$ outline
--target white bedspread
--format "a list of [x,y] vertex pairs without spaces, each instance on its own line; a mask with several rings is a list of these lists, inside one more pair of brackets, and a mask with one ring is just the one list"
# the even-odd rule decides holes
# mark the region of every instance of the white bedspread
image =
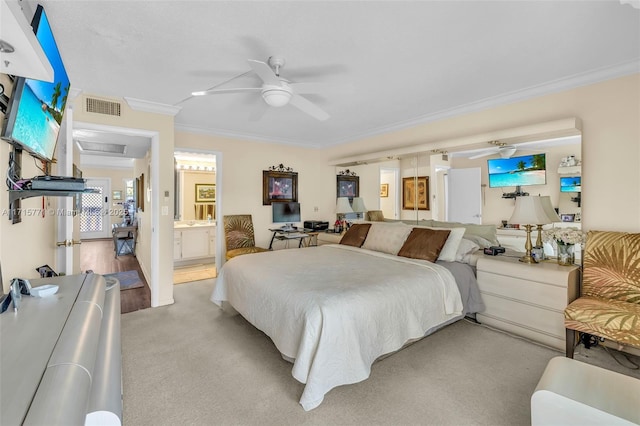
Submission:
[[292,376],[306,385],[300,403],[306,411],[319,406],[328,391],[337,386],[361,381],[369,377],[372,363],[380,356],[400,349],[408,340],[422,337],[426,331],[461,315],[463,307],[459,291],[450,272],[440,265],[342,245],[327,245],[314,248],[276,251],[235,257],[226,263],[220,272],[211,300],[220,306],[226,300],[247,320],[270,337],[278,349],[284,356],[294,360]]

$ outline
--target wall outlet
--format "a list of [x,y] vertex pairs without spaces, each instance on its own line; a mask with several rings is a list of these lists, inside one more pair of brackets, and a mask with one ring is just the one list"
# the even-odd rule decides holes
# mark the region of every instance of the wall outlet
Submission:
[[169,213],[169,211],[168,206],[162,206],[162,210],[161,211],[163,216],[167,216]]

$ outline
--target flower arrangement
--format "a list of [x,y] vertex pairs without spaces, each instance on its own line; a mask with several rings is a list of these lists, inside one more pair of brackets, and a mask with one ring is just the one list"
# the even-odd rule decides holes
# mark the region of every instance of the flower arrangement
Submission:
[[543,231],[543,239],[545,242],[554,241],[558,244],[564,245],[577,244],[581,244],[585,242],[585,235],[580,229],[573,227],[569,227],[565,228],[553,228]]

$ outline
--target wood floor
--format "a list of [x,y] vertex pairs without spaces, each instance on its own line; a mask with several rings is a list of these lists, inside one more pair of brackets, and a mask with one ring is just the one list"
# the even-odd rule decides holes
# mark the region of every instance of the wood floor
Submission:
[[140,277],[144,283],[144,287],[125,290],[120,292],[121,300],[121,312],[122,314],[150,307],[150,290],[141,269],[137,258],[131,255],[123,255],[115,257],[113,239],[101,239],[99,240],[83,240],[81,247],[80,269],[83,272],[90,270],[97,274],[105,274],[133,270],[137,270]]

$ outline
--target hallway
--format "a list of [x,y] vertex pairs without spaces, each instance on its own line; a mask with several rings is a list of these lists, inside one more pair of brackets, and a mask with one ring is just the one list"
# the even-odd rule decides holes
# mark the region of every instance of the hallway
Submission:
[[150,301],[151,297],[150,290],[139,264],[137,258],[131,255],[124,255],[114,258],[114,248],[113,239],[108,239],[83,240],[81,247],[80,264],[81,271],[91,270],[97,274],[107,274],[132,270],[136,270],[144,284],[145,287],[129,289],[120,292],[121,308],[121,313],[123,314],[151,307]]

